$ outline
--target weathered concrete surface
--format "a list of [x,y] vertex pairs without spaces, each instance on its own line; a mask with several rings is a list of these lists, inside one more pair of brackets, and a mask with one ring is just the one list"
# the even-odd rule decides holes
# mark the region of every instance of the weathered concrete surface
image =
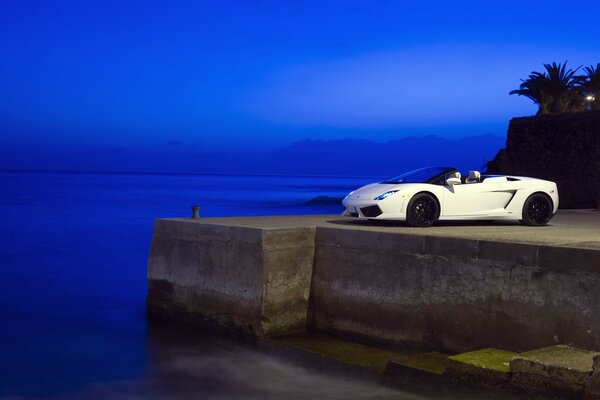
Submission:
[[394,352],[379,348],[368,346],[321,333],[309,332],[276,339],[273,340],[282,345],[306,352],[313,353],[326,358],[340,361],[346,364],[352,365],[372,370],[378,372],[384,372],[389,361],[405,361],[410,354]]
[[522,353],[516,356],[510,361],[511,383],[526,390],[551,394],[561,394],[571,397],[575,396],[579,398],[583,396],[584,387],[592,372],[593,357],[600,354],[580,349],[562,345],[558,345]]
[[424,252],[405,252],[402,247],[414,240],[383,235],[363,234],[352,247],[342,244],[353,233],[337,231],[338,239],[331,243],[317,242],[313,282],[315,328],[350,337],[358,337],[393,344],[413,344],[454,352],[466,351],[476,348],[496,346],[519,351],[557,343],[569,342],[595,349],[600,345],[600,317],[595,306],[600,303],[600,274],[590,270],[600,264],[590,265],[584,263],[572,271],[576,258],[565,255],[562,263],[545,265],[518,263],[523,253],[507,251],[498,253],[496,258],[515,257],[513,262],[478,257],[479,251],[471,241],[447,244],[456,248],[455,254],[446,256],[436,253],[441,246],[439,238],[423,238]]
[[558,214],[553,226],[531,229],[513,225],[442,226],[431,229],[417,229],[373,226],[348,229],[349,222],[342,222],[334,226],[318,226],[313,280],[313,320],[315,328],[351,338],[394,345],[421,345],[427,348],[454,353],[487,347],[498,347],[519,351],[562,343],[569,343],[586,348],[600,348],[600,313],[596,310],[600,300],[600,250],[600,212],[590,211]]
[[200,223],[220,225],[229,225],[252,228],[286,228],[309,227],[325,227],[354,230],[388,233],[399,233],[409,235],[470,239],[480,241],[520,243],[538,245],[600,249],[600,211],[594,210],[560,210],[547,227],[531,227],[523,226],[516,222],[450,222],[440,223],[426,229],[410,227],[401,222],[383,222],[359,220],[352,218],[344,218],[337,215],[249,217],[217,218],[207,218],[199,219]]
[[447,354],[434,351],[407,356],[404,359],[390,360],[386,367],[386,374],[393,377],[412,377],[434,379],[441,378],[445,371],[446,366],[445,361],[449,355]]
[[149,288],[147,300],[149,312],[186,319],[203,324],[232,329],[259,336],[271,336],[305,329],[314,251],[315,227],[258,229],[250,227],[204,223],[200,219],[156,220],[149,260],[148,274]]
[[447,358],[445,374],[454,379],[476,382],[489,386],[495,386],[508,383],[509,377],[509,363],[518,353],[496,348],[487,348],[470,352],[458,354]]
[[515,224],[446,224],[425,229],[411,228],[401,224],[382,223],[376,224],[333,216],[266,217],[157,220],[149,264],[149,310],[234,328],[255,335],[278,335],[304,329],[308,316],[311,327],[353,339],[397,345],[409,344],[455,353],[485,347],[500,347],[518,351],[560,343],[568,343],[587,348],[600,348],[600,292],[596,290],[600,283],[600,211],[562,211],[554,218],[550,226],[539,228],[526,227]]
[[593,359],[593,372],[591,376],[588,380],[586,384],[585,392],[585,396],[587,400],[600,400],[600,355],[596,355]]

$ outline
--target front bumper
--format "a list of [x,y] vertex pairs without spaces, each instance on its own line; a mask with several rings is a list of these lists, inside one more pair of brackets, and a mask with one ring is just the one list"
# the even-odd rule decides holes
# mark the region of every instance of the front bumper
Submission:
[[341,214],[344,216],[356,217],[361,218],[376,218],[383,213],[378,205],[369,205],[362,207],[355,207],[353,206],[345,207],[344,212]]

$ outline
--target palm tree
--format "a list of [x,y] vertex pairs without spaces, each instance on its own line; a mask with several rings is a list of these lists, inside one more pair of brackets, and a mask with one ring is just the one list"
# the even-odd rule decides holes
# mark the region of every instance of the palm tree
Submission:
[[576,70],[568,69],[566,60],[564,64],[558,63],[544,64],[546,72],[542,73],[534,71],[529,75],[528,79],[522,81],[519,89],[511,91],[510,95],[515,94],[525,96],[534,101],[539,107],[537,114],[556,113],[562,113],[576,111],[581,108],[580,96],[575,93],[578,81],[574,76],[579,67]]
[[554,63],[552,65],[544,64],[548,74],[548,90],[553,98],[553,102],[549,113],[561,113],[577,111],[581,108],[581,98],[576,89],[577,80],[573,78],[581,66],[573,70],[566,70],[567,61],[563,65]]
[[592,65],[584,68],[585,76],[579,77],[582,78],[580,86],[582,94],[586,100],[586,102],[590,109],[596,110],[600,110],[600,63],[597,63],[596,68]]
[[548,77],[544,72],[544,74],[534,71],[533,71],[526,80],[522,80],[519,89],[511,91],[509,94],[511,95],[515,94],[527,97],[533,101],[538,107],[537,115],[548,113],[552,102],[552,98],[546,90]]

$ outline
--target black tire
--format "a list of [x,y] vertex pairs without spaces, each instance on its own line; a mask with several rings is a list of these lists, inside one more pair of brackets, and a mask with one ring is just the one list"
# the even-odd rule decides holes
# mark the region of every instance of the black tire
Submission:
[[534,193],[526,200],[523,207],[521,224],[529,226],[542,226],[547,224],[553,216],[553,204],[551,199],[543,193]]
[[415,227],[427,227],[432,225],[439,218],[440,210],[437,200],[431,195],[427,193],[418,193],[410,201],[407,208],[407,216],[406,218],[408,225]]

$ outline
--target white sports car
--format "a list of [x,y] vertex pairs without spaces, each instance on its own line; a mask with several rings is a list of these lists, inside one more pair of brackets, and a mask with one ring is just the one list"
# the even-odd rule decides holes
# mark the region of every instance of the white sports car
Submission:
[[409,225],[420,227],[430,226],[438,220],[518,220],[525,225],[537,226],[546,224],[557,211],[559,203],[557,186],[554,182],[528,177],[491,175],[483,176],[477,171],[470,171],[466,178],[461,178],[461,174],[454,168],[444,167],[427,167],[405,173],[383,182],[366,185],[348,194],[343,200],[344,210],[342,215],[373,220],[406,220]]

